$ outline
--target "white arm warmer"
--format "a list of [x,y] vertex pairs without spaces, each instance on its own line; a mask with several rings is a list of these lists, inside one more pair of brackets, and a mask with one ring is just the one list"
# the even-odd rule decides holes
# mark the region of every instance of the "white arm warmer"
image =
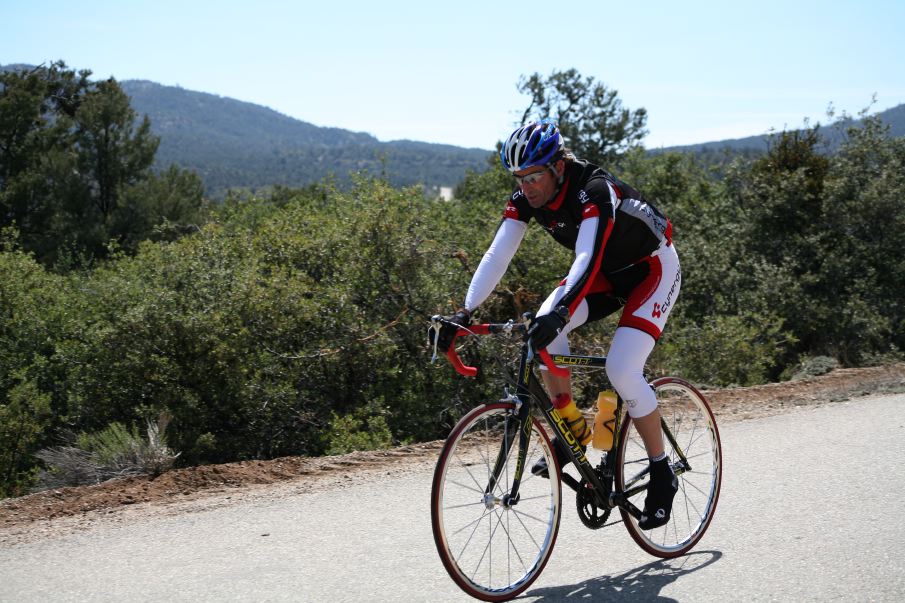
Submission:
[[573,289],[575,285],[586,273],[590,267],[590,263],[594,255],[594,249],[599,221],[598,217],[584,219],[580,225],[575,248],[575,258],[568,274],[562,297],[565,297]]
[[474,275],[466,295],[465,307],[468,311],[472,311],[487,299],[494,288],[500,281],[519,246],[527,230],[528,224],[516,219],[504,218],[493,241],[483,257]]

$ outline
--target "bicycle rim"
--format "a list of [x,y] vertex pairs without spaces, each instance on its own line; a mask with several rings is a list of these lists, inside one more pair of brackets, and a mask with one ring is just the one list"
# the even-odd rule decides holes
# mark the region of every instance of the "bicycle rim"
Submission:
[[[653,381],[652,386],[656,393],[661,414],[690,465],[690,470],[678,473],[679,489],[674,500],[669,522],[661,527],[646,531],[639,528],[637,519],[625,510],[620,509],[626,529],[639,546],[652,555],[663,558],[675,557],[686,553],[701,539],[713,517],[721,488],[722,460],[720,437],[711,409],[703,396],[692,385],[681,379],[666,377]],[[616,488],[622,491],[641,485],[646,485],[647,479],[648,459],[644,443],[627,416],[622,429],[616,465]],[[676,467],[679,456],[664,434],[664,443],[672,465]],[[642,508],[646,490],[642,491],[631,500],[638,508]]]
[[[558,532],[561,510],[560,470],[556,463],[552,445],[537,419],[532,417],[532,432],[517,504],[507,507],[501,502],[511,487],[516,471],[518,445],[516,429],[506,433],[506,417],[514,417],[514,404],[501,402],[477,408],[462,418],[452,431],[441,452],[434,474],[431,504],[434,539],[441,559],[450,576],[469,596],[488,601],[501,601],[513,598],[525,590],[539,575],[550,557]],[[502,469],[499,480],[489,497],[484,493],[502,445],[506,438],[513,442]],[[531,475],[530,467],[542,457],[546,457],[552,480]]]

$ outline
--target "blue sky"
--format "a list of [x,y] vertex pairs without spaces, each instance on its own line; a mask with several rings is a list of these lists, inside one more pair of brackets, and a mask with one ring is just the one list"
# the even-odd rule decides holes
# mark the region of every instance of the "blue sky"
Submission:
[[488,148],[509,134],[528,101],[515,87],[521,75],[574,68],[618,91],[625,107],[648,109],[648,148],[762,134],[772,129],[801,127],[804,119],[826,123],[827,107],[855,115],[876,99],[872,112],[905,103],[905,0],[822,1],[672,1],[618,2],[575,0],[571,2],[448,1],[316,2],[158,0],[154,2],[0,0],[0,63],[39,63],[62,59],[71,67],[91,69],[97,78],[144,79],[261,104],[310,123],[368,132],[383,140],[406,139]]

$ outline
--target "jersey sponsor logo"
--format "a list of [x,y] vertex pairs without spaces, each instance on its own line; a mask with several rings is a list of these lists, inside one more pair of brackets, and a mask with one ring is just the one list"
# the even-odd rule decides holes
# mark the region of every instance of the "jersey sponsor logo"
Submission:
[[657,213],[650,205],[643,201],[635,199],[628,199],[619,207],[622,211],[639,219],[646,223],[651,230],[656,233],[659,238],[665,238],[668,227],[668,220],[663,216]]
[[558,228],[562,229],[566,227],[566,222],[557,222],[556,220],[552,220],[549,225],[545,226],[545,229],[552,233]]
[[590,201],[590,199],[586,191],[582,189],[578,193],[578,199],[582,205]]
[[676,289],[681,280],[681,271],[678,271],[675,279],[663,304],[655,303],[653,308],[652,315],[653,318],[660,318],[663,314],[668,312],[671,306]]

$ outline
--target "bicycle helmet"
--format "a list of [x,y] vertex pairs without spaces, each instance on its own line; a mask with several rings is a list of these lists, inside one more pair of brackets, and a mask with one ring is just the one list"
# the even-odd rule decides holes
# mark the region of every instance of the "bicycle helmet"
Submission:
[[511,172],[520,171],[535,166],[546,166],[560,157],[564,150],[564,142],[559,130],[553,122],[547,119],[537,122],[533,122],[516,129],[502,146],[500,156],[504,168]]

